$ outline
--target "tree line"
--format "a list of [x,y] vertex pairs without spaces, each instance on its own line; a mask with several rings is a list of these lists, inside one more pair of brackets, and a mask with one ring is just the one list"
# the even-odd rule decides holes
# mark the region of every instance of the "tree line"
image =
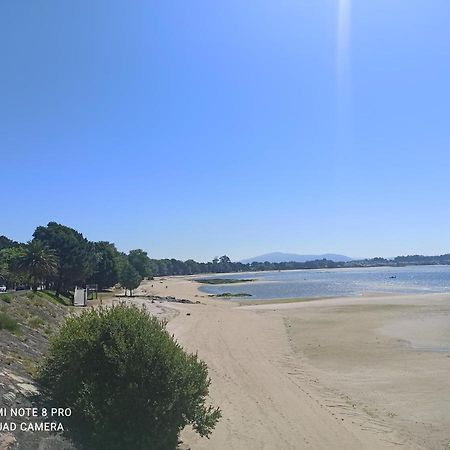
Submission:
[[71,291],[76,286],[83,286],[87,284],[97,284],[100,290],[109,288],[119,283],[131,294],[133,289],[138,287],[143,278],[151,276],[150,265],[150,259],[145,251],[140,249],[132,250],[128,254],[118,251],[114,244],[106,241],[93,242],[89,241],[79,232],[69,227],[51,221],[47,226],[40,226],[35,229],[32,240],[26,243],[18,243],[4,236],[0,236],[0,281],[10,289],[22,284],[27,284],[35,291],[39,288],[53,289],[58,294]]
[[197,262],[191,259],[184,261],[173,259],[151,259],[149,264],[151,275],[156,276],[183,275],[189,275],[207,273],[253,272],[318,269],[348,268],[389,266],[398,267],[413,265],[450,265],[450,254],[435,256],[426,256],[420,255],[400,256],[390,259],[378,257],[367,259],[338,262],[326,259],[321,259],[312,261],[302,262],[289,261],[276,263],[267,261],[247,263],[233,262],[226,255],[214,258],[211,262]]
[[173,259],[151,259],[143,249],[134,249],[128,253],[120,252],[113,243],[105,241],[91,242],[80,233],[72,228],[51,221],[45,226],[38,226],[33,234],[32,240],[26,243],[19,243],[0,235],[0,282],[11,288],[21,284],[29,284],[35,291],[40,287],[55,290],[57,294],[73,290],[76,285],[97,284],[100,290],[119,284],[131,294],[144,278],[157,276],[186,275],[205,273],[249,272],[264,271],[334,268],[450,264],[450,254],[435,256],[414,255],[410,256],[400,256],[393,259],[376,258],[344,262],[336,262],[326,259],[304,262],[256,262],[248,263],[234,262],[226,255],[214,258],[211,262],[198,262],[191,259],[184,261]]

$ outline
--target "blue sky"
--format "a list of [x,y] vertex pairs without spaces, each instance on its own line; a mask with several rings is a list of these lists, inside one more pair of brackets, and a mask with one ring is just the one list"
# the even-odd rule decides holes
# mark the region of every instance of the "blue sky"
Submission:
[[93,240],[111,240],[122,250],[143,247],[154,257],[208,260],[225,252],[234,260],[271,251],[307,253],[337,252],[355,256],[389,256],[414,253],[432,254],[450,252],[450,151],[450,3],[446,0],[378,0],[374,2],[354,0],[351,6],[350,38],[339,52],[338,0],[255,1],[82,1],[0,1],[0,149],[1,208],[0,233],[22,241],[29,240],[35,227],[53,220],[74,227]]

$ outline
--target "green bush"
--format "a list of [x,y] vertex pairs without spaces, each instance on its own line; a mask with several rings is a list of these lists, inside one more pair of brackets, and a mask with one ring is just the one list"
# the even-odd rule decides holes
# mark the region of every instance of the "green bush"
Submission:
[[0,330],[5,329],[11,332],[17,332],[19,329],[19,325],[17,321],[14,318],[3,312],[0,312]]
[[69,317],[56,335],[51,338],[49,352],[38,371],[38,377],[45,400],[59,406],[72,408],[72,416],[64,422],[71,438],[86,449],[122,449],[145,450],[176,449],[180,431],[189,423],[202,436],[208,437],[220,417],[220,410],[205,405],[210,383],[206,364],[198,359],[197,355],[186,353],[165,329],[165,324],[137,308],[121,305],[111,308],[90,309],[77,317]]

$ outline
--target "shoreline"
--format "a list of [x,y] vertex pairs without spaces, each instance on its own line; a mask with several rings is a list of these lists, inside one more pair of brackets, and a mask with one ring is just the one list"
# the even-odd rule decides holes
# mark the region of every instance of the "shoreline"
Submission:
[[[211,284],[199,283],[199,290],[201,294],[207,294],[213,296],[218,296],[225,292],[230,293],[228,299],[233,302],[247,304],[247,301],[270,304],[277,303],[284,303],[300,301],[311,301],[315,299],[321,300],[325,298],[347,297],[352,298],[364,298],[370,296],[381,296],[404,295],[408,296],[450,293],[449,287],[444,283],[436,283],[430,287],[422,282],[417,285],[409,283],[410,274],[408,272],[404,275],[398,274],[400,280],[395,280],[397,276],[392,276],[384,278],[378,274],[375,282],[368,278],[354,288],[346,289],[339,288],[330,290],[320,285],[326,275],[305,279],[306,283],[311,282],[320,283],[316,288],[303,288],[299,285],[297,292],[301,294],[293,297],[291,292],[287,292],[282,288],[270,286],[272,284],[288,283],[302,281],[295,278],[270,279],[258,278],[262,274],[276,274],[280,271],[267,271],[263,272],[250,272],[215,274],[209,274],[209,278],[239,280],[239,278],[230,278],[237,275],[246,277],[253,273],[251,281],[217,283]],[[337,269],[307,269],[321,273],[337,273]],[[193,275],[183,277],[195,281],[199,276]],[[346,268],[345,272],[350,273],[359,268]],[[268,286],[268,294],[261,285],[263,284]],[[306,269],[286,271],[298,273]],[[321,286],[324,293],[317,295],[315,291],[320,292]],[[247,296],[238,296],[242,292],[246,292]],[[426,269],[430,266],[420,266]],[[360,268],[363,270],[372,268]],[[443,268],[448,266],[439,265]],[[341,282],[346,282],[344,278]],[[388,275],[393,273],[387,272]],[[291,296],[283,297],[290,294]]]
[[170,275],[158,276],[154,278],[191,278],[206,277],[219,278],[231,275],[250,275],[254,274],[277,273],[304,272],[316,271],[320,272],[347,271],[373,269],[402,269],[422,267],[422,268],[435,267],[450,267],[450,264],[405,264],[403,265],[383,265],[343,267],[333,267],[311,268],[289,269],[275,269],[269,270],[249,271],[227,272],[211,272],[186,275]]
[[[212,381],[210,395],[212,404],[223,408],[223,417],[209,440],[203,440],[188,430],[183,431],[182,440],[189,448],[208,449],[312,448],[378,449],[393,448],[401,444],[411,449],[439,449],[446,438],[450,442],[450,419],[446,418],[450,405],[436,394],[438,384],[444,389],[450,386],[447,376],[450,357],[445,351],[450,345],[450,323],[436,317],[443,310],[450,312],[450,294],[431,293],[409,294],[372,294],[363,296],[270,302],[247,300],[243,306],[234,301],[209,297],[198,289],[200,285],[190,277],[161,277],[144,282],[136,293],[185,298],[202,304],[161,303],[163,307],[178,312],[167,324],[168,329],[187,351],[196,352],[207,363]],[[440,338],[444,344],[442,351],[428,351],[435,348]]]

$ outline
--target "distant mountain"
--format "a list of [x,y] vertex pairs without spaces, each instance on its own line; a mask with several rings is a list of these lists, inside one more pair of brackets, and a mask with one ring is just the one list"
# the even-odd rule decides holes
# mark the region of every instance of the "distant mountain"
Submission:
[[330,260],[336,262],[346,262],[354,259],[344,255],[334,254],[308,255],[292,254],[290,253],[274,252],[247,259],[241,261],[242,263],[263,262],[267,261],[272,263],[289,262],[302,262],[318,260],[325,259]]

